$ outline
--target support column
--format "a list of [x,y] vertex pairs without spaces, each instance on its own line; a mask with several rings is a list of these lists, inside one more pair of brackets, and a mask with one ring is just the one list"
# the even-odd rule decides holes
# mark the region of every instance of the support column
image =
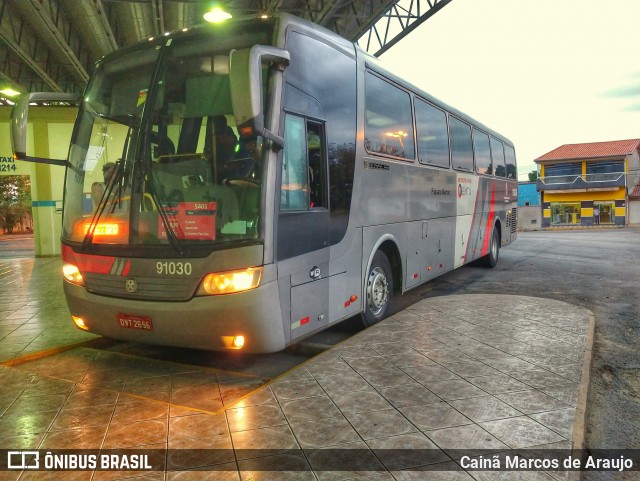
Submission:
[[[38,163],[35,167],[35,188],[33,192],[32,212],[34,224],[35,257],[42,257],[60,255],[61,214],[56,213],[56,203],[52,193],[51,165]],[[47,121],[33,121],[34,154],[38,157],[49,158],[49,145],[48,126]]]

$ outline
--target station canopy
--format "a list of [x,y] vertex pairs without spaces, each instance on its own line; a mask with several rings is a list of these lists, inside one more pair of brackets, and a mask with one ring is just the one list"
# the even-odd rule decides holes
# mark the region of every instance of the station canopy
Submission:
[[[203,16],[212,6],[212,2],[199,0],[19,0],[0,0],[0,101],[0,105],[12,105],[10,90],[23,93],[36,91],[82,93],[96,61],[106,54],[139,41],[205,22]],[[217,2],[219,8],[235,16],[276,12],[287,12],[312,21],[338,33],[376,56],[386,51],[452,0],[232,0]]]

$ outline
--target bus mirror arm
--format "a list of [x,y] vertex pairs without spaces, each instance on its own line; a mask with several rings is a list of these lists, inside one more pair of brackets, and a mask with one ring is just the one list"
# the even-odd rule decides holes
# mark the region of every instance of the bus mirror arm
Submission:
[[11,140],[13,155],[16,160],[22,160],[36,162],[66,165],[66,160],[47,159],[38,157],[27,156],[26,151],[27,126],[28,122],[28,112],[30,104],[34,102],[62,102],[72,104],[78,104],[80,99],[80,95],[76,94],[49,92],[36,92],[21,95],[16,102],[12,110],[10,123],[11,133]]
[[264,128],[262,132],[262,136],[266,139],[271,141],[274,149],[276,152],[281,150],[284,146],[284,138],[275,134],[268,130],[269,129]]
[[282,72],[290,63],[290,53],[286,50],[270,46],[260,45],[255,45],[249,49],[231,50],[229,64],[231,97],[233,109],[240,135],[246,138],[260,135],[269,140],[281,148],[284,146],[284,139],[265,128],[263,88],[263,63],[272,62],[276,67],[275,72]]

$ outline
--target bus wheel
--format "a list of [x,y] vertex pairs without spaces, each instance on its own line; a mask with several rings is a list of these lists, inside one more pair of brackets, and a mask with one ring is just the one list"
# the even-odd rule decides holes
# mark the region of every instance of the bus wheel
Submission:
[[366,280],[366,302],[364,311],[362,315],[363,322],[365,326],[370,326],[384,319],[389,311],[392,299],[393,291],[393,282],[391,266],[387,257],[383,252],[377,251],[373,258]]
[[491,237],[489,245],[489,253],[483,257],[479,259],[481,265],[485,267],[493,268],[497,265],[499,257],[499,252],[500,246],[498,229],[494,226]]

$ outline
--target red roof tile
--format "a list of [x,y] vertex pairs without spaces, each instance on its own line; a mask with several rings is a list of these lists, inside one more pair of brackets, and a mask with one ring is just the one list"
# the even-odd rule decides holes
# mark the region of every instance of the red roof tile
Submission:
[[640,139],[631,139],[625,140],[576,144],[565,144],[543,155],[535,160],[536,162],[559,160],[588,159],[629,155],[638,149],[640,145]]
[[640,182],[639,184],[635,186],[633,190],[629,195],[628,197],[631,199],[632,198],[640,198]]

